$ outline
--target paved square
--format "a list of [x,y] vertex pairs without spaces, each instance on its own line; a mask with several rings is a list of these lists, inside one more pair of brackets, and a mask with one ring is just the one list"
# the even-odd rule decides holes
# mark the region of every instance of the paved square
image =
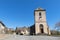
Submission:
[[2,36],[5,38],[1,38],[0,36],[0,40],[60,40],[60,37],[56,37],[50,36],[27,36],[15,35],[6,35],[6,37]]

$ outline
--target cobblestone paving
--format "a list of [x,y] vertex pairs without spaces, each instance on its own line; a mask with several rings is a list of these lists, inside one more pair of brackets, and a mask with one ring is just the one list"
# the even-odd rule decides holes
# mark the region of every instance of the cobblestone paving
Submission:
[[0,40],[60,40],[60,37],[56,37],[50,36],[27,36],[15,35],[6,35],[8,36],[4,38],[0,38]]

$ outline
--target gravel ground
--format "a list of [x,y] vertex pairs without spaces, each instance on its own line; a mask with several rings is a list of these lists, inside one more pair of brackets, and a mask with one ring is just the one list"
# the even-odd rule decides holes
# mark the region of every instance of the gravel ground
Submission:
[[6,37],[2,38],[0,38],[0,40],[60,40],[60,37],[56,37],[50,36],[40,36],[42,35],[38,36],[27,36],[15,35],[6,35]]

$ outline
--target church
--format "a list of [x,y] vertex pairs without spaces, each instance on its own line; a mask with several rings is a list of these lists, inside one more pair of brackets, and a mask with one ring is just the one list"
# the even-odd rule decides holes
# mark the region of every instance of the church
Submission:
[[42,8],[36,8],[38,9],[34,10],[34,26],[33,24],[30,28],[30,34],[33,34],[31,35],[36,34],[36,35],[39,34],[46,34],[50,35],[51,34],[50,31],[49,27],[46,20],[46,10]]

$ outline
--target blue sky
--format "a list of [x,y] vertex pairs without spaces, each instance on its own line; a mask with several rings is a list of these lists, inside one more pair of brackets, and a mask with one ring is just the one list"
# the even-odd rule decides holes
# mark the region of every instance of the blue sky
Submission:
[[39,7],[46,9],[46,13],[48,25],[49,25],[50,29],[53,29],[55,23],[59,21],[60,21],[60,0],[0,0],[0,20],[9,28],[15,28],[16,26],[20,27],[25,26],[32,26],[30,25],[34,24],[34,9],[38,8]]

